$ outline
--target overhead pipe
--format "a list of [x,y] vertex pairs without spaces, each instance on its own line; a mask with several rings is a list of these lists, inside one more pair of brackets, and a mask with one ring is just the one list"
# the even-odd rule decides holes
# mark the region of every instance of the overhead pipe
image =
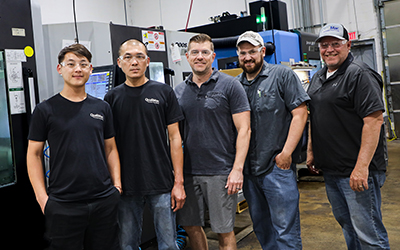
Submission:
[[322,0],[319,0],[319,10],[320,18],[321,30],[324,25],[324,18],[322,5],[322,3],[323,5]]

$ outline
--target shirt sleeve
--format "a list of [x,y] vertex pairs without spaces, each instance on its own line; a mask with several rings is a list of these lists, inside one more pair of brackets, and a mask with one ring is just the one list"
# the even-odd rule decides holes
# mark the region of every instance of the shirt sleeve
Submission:
[[285,102],[286,107],[291,111],[296,108],[301,104],[304,102],[309,101],[310,99],[308,95],[302,86],[299,79],[295,73],[290,69],[288,69],[286,73],[288,77],[284,78],[282,83],[284,87],[283,93],[283,97]]
[[42,106],[38,105],[34,110],[34,111],[31,117],[31,122],[29,128],[28,140],[39,141],[46,141],[47,139],[47,131],[46,118],[43,112],[40,107]]
[[377,73],[375,74],[369,70],[363,70],[358,77],[357,86],[355,90],[354,97],[354,106],[356,111],[361,118],[363,118],[374,112],[381,110],[384,111],[384,106],[382,94],[382,88],[381,90],[382,83],[380,77]]
[[104,126],[104,139],[109,139],[115,136],[114,124],[113,120],[113,116],[111,108],[108,103],[104,103],[106,104],[105,111],[105,117],[106,115]]
[[175,93],[172,88],[171,88],[169,92],[168,93],[168,100],[166,116],[167,116],[166,119],[167,125],[169,125],[180,121],[184,119],[184,117],[183,115],[179,104]]
[[237,78],[233,78],[232,82],[231,83],[232,86],[229,100],[232,114],[235,114],[247,111],[250,111],[250,106],[248,98],[246,93],[243,87]]

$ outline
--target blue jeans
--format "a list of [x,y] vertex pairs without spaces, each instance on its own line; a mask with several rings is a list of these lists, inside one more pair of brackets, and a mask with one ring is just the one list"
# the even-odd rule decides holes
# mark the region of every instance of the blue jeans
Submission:
[[382,249],[390,249],[389,245],[387,232],[382,222],[381,205],[381,194],[380,189],[384,184],[386,177],[384,172],[370,172],[368,180],[368,185],[369,189],[361,192],[357,192],[352,190],[349,184],[350,178],[336,176],[324,173],[325,185],[328,198],[332,207],[333,214],[340,225],[341,225],[346,243],[349,250]]
[[163,250],[177,250],[178,248],[176,242],[176,216],[171,207],[171,197],[170,193],[164,193],[166,194],[141,196],[121,196],[120,208],[119,208],[120,238],[121,249],[126,250],[138,250],[141,242],[143,216],[143,212],[145,204],[148,203],[151,212],[153,216],[154,225],[156,233],[158,245],[158,249]]
[[243,189],[246,200],[249,206],[250,215],[252,219],[254,231],[261,245],[264,250],[275,249],[302,249],[302,245],[300,233],[299,200],[299,192],[297,186],[296,165],[292,164],[291,169],[287,170],[280,169],[275,165],[273,171],[267,175],[257,176],[245,175]]

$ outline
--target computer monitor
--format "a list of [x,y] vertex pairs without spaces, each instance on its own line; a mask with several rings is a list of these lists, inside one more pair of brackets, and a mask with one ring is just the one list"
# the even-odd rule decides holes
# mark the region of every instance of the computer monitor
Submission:
[[114,69],[114,65],[110,65],[106,66],[102,66],[94,67],[91,75],[86,83],[85,87],[86,93],[87,93],[92,96],[96,97],[100,99],[103,99],[106,93],[112,88],[113,84]]

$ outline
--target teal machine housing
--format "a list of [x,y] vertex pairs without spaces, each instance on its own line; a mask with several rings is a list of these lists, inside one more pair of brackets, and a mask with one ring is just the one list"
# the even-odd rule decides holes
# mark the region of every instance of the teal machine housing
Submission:
[[[273,64],[281,64],[281,62],[289,62],[291,59],[298,63],[301,60],[300,43],[298,34],[290,32],[279,30],[269,30],[258,32],[264,40],[264,43],[273,43],[275,46],[275,51],[273,54],[264,56],[264,60],[268,63]],[[212,65],[213,68],[219,69],[238,68],[237,59],[236,46],[231,47],[221,48],[215,48],[216,57]],[[221,60],[225,60],[227,62],[221,64]],[[227,59],[231,58],[232,60]]]

